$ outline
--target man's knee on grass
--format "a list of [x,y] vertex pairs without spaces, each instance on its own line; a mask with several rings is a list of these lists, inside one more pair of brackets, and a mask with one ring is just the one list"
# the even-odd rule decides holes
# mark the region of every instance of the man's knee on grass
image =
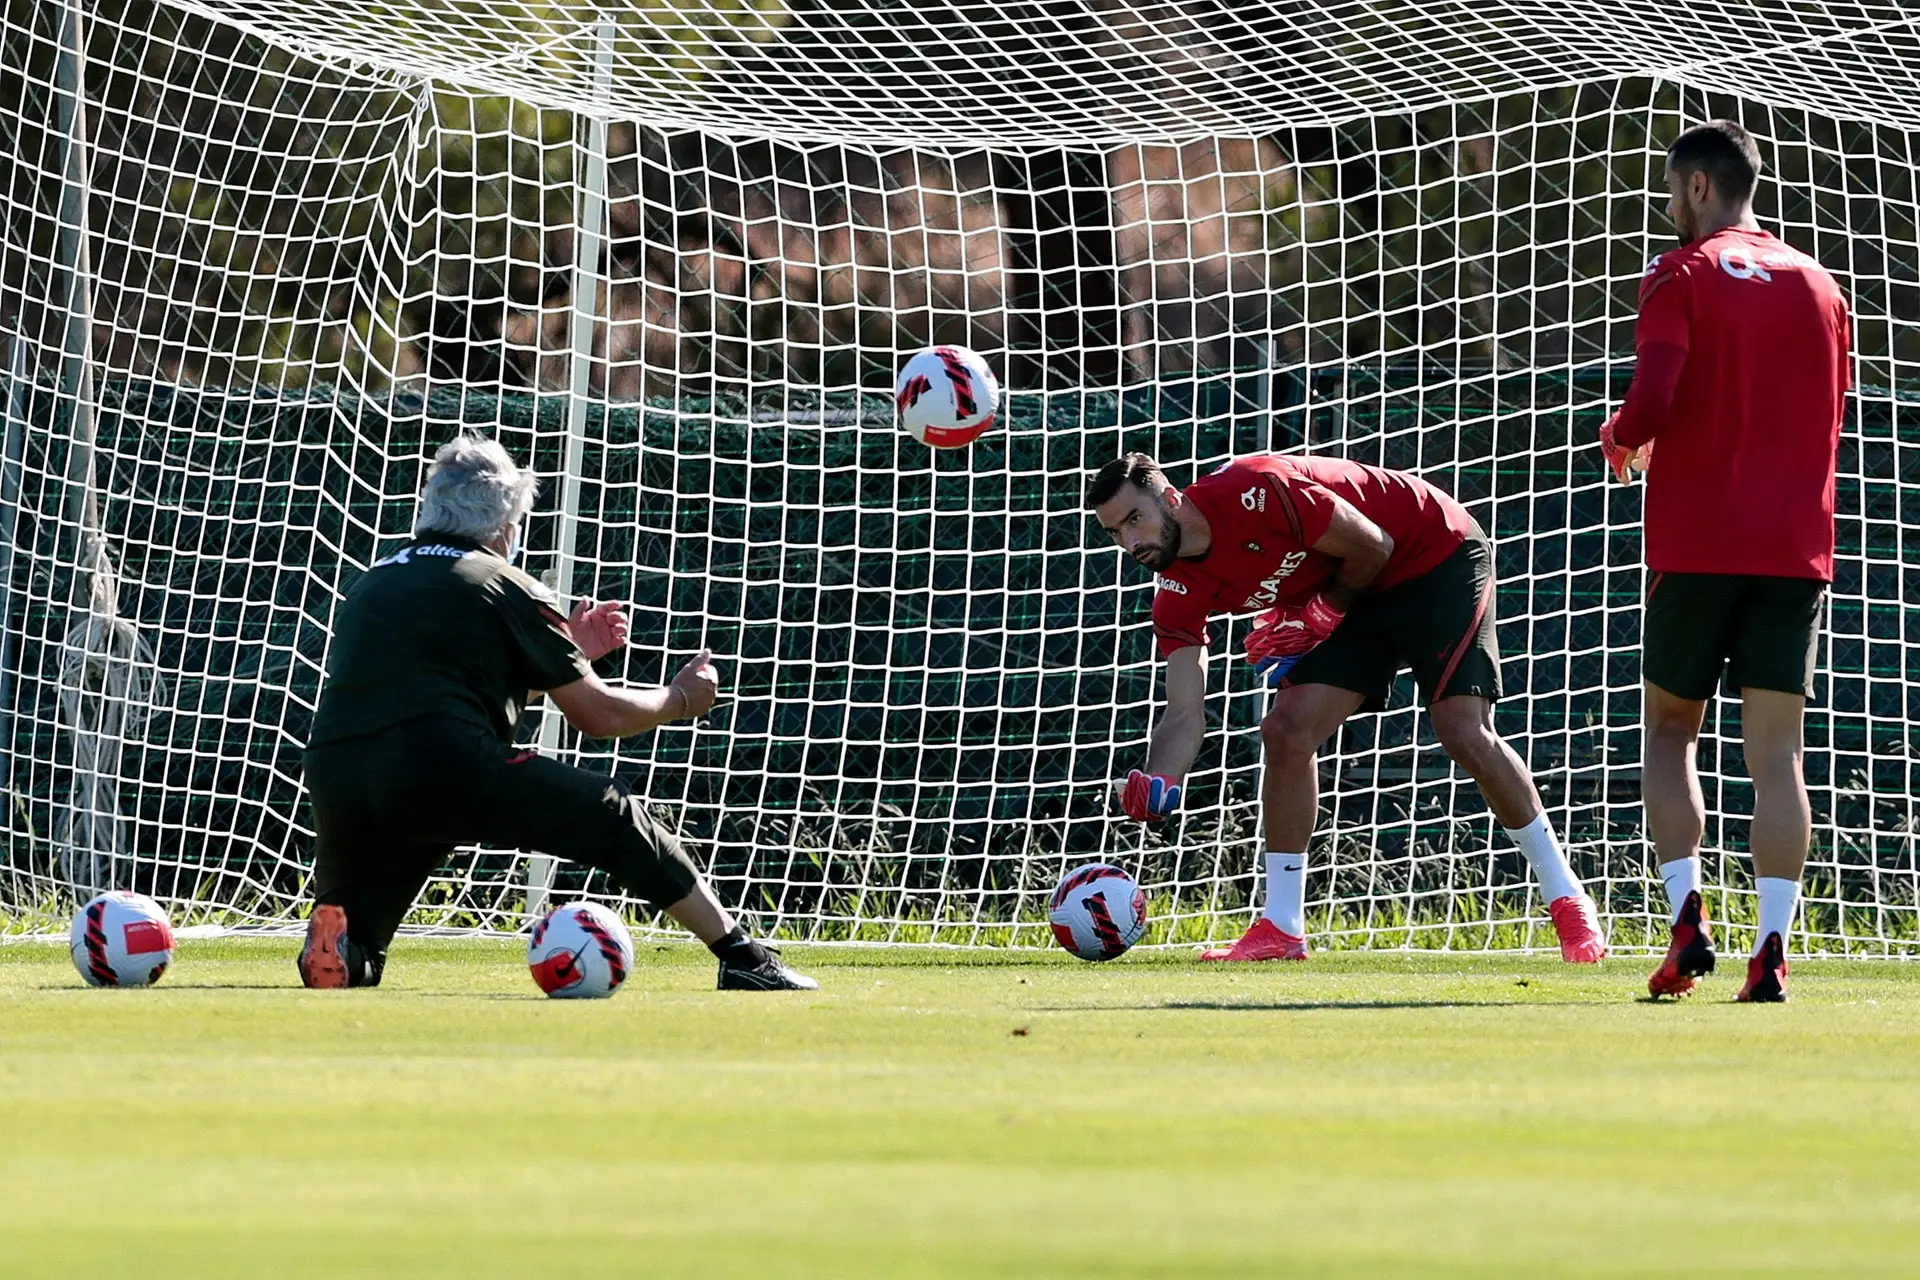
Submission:
[[378,947],[363,944],[352,937],[352,918],[343,904],[333,901],[316,902],[297,965],[304,986],[319,989],[378,987],[382,979],[387,955],[384,937]]

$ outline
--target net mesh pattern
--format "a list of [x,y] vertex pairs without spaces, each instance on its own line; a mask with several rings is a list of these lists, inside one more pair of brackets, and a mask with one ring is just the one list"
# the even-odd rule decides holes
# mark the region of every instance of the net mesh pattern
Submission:
[[[1630,376],[1635,282],[1672,235],[1660,207],[1663,147],[1687,122],[1737,115],[1767,153],[1761,219],[1835,271],[1857,311],[1857,391],[1840,455],[1840,557],[1806,755],[1816,824],[1803,945],[1873,955],[1920,950],[1913,599],[1920,588],[1920,236],[1915,227],[1917,19],[1892,5],[1750,3],[1696,5],[1685,26],[1652,3],[755,4],[269,3],[11,7],[0,30],[0,146],[8,185],[0,280],[6,431],[0,482],[1,929],[49,929],[97,886],[152,892],[184,923],[295,923],[313,851],[299,768],[337,606],[354,577],[408,530],[427,459],[459,428],[495,433],[544,477],[527,563],[571,595],[633,602],[626,679],[658,682],[702,644],[719,654],[729,696],[708,719],[618,743],[583,742],[550,717],[525,735],[566,759],[631,778],[755,925],[800,938],[1042,946],[1046,895],[1067,866],[1104,857],[1140,874],[1162,945],[1234,936],[1256,906],[1260,694],[1238,654],[1245,621],[1216,626],[1204,747],[1180,821],[1150,830],[1114,816],[1109,782],[1140,763],[1159,695],[1143,575],[1116,557],[1080,506],[1087,472],[1127,447],[1151,450],[1180,481],[1247,451],[1308,449],[1416,471],[1460,496],[1495,540],[1505,684],[1497,726],[1527,761],[1618,945],[1655,941],[1666,921],[1639,810],[1640,491],[1608,486],[1591,439]],[[1352,720],[1322,754],[1323,822],[1310,858],[1309,923],[1332,944],[1508,949],[1552,943],[1520,857],[1437,746],[1404,678],[1387,713]],[[930,453],[896,430],[887,393],[905,355],[935,341],[982,351],[1009,390],[1000,429],[965,451]],[[414,925],[516,930],[543,901],[616,887],[511,850],[463,850],[426,889]],[[1716,701],[1702,746],[1711,881],[1735,923],[1752,915],[1737,706]]]

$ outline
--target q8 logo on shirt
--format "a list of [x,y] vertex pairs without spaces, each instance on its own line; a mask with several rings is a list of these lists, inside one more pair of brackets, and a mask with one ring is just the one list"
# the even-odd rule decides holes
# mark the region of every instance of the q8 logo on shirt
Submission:
[[1768,283],[1773,281],[1772,270],[1787,269],[1806,269],[1817,265],[1812,259],[1790,248],[1767,250],[1756,254],[1744,248],[1721,249],[1716,259],[1722,271],[1734,278],[1742,280],[1757,280]]
[[1757,279],[1771,284],[1773,278],[1770,272],[1745,249],[1730,248],[1721,250],[1717,257],[1718,263],[1723,272],[1737,279],[1746,280]]

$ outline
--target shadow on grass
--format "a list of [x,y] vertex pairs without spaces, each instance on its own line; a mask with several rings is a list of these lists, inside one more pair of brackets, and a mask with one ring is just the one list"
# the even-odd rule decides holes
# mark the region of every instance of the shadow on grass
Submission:
[[301,990],[300,983],[155,983],[150,986],[87,986],[83,983],[32,983],[26,990],[71,990],[77,992],[139,992],[177,990]]
[[1619,1004],[1617,1000],[1590,998],[1562,1000],[1440,1000],[1394,999],[1226,1001],[1172,1001],[1137,1003],[1029,1006],[1036,1012],[1205,1011],[1256,1012],[1358,1011],[1493,1008],[1535,1008],[1555,1006],[1593,1006]]
[[[417,990],[396,985],[377,988],[361,988],[356,991],[381,994],[388,998],[440,998],[470,1000],[516,1001],[544,1001],[549,998],[540,993],[466,992],[438,990]],[[165,984],[171,989],[194,990],[267,990],[301,992],[305,989],[297,982],[280,984],[268,983],[197,983]],[[361,997],[353,995],[345,995],[338,998],[351,1001]],[[336,998],[326,992],[321,992],[323,998]]]

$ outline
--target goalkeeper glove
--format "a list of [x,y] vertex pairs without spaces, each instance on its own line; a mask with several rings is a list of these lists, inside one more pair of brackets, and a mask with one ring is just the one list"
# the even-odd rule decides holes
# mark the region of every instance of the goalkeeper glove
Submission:
[[1173,815],[1178,806],[1184,788],[1178,780],[1167,775],[1151,774],[1136,769],[1131,771],[1120,789],[1121,807],[1128,816],[1139,821],[1157,821]]
[[1322,595],[1317,595],[1298,608],[1276,609],[1265,615],[1246,640],[1246,654],[1262,681],[1274,688],[1304,655],[1330,636],[1344,619],[1344,612],[1336,608]]
[[1618,482],[1624,484],[1632,484],[1634,472],[1645,472],[1649,464],[1653,441],[1635,449],[1616,443],[1615,432],[1619,414],[1615,413],[1600,429],[1599,438],[1605,460]]

